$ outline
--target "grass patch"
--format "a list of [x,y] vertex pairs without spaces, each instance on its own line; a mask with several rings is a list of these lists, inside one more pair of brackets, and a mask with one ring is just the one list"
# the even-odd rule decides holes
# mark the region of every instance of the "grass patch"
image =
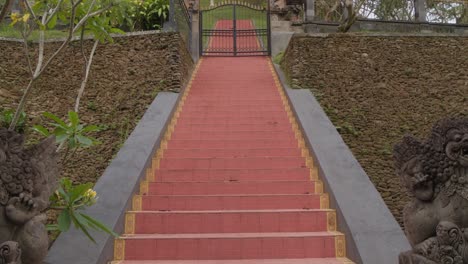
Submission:
[[[233,6],[227,5],[212,10],[208,10],[203,12],[203,29],[214,29],[217,21],[222,20],[233,20]],[[255,28],[260,29],[267,28],[267,17],[265,12],[256,10],[246,7],[237,4],[236,9],[236,20],[252,20],[255,26]]]
[[[262,6],[266,7],[267,3],[265,0],[243,0],[242,3],[246,3],[254,5]],[[199,2],[199,6],[201,10],[210,8],[210,0],[200,0]],[[228,2],[225,0],[213,0],[214,4],[214,5],[218,5],[224,2]]]
[[[7,24],[0,24],[0,37],[9,38],[22,39],[22,36],[19,30]],[[59,39],[66,38],[68,34],[68,32],[64,30],[49,29],[45,31],[45,39]],[[39,32],[38,30],[34,30],[30,35],[28,39],[28,40],[33,41],[38,40],[39,38]]]
[[284,51],[279,52],[277,55],[274,56],[273,61],[274,63],[279,65],[281,62],[284,56]]

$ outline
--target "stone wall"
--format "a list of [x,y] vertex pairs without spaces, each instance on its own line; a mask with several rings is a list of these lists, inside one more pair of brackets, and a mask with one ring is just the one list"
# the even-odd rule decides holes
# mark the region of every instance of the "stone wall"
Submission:
[[[95,182],[121,147],[159,91],[167,90],[178,91],[188,79],[193,63],[178,33],[162,33],[140,34],[114,37],[114,44],[99,44],[95,55],[88,84],[81,102],[79,113],[83,123],[101,125],[104,129],[94,135],[102,144],[78,152],[65,166],[62,176],[68,176],[79,182]],[[73,109],[76,96],[81,82],[83,70],[83,59],[77,42],[72,42],[69,46],[50,66],[34,87],[27,103],[26,112],[29,116],[28,127],[38,123],[46,125],[48,121],[42,117],[42,112],[47,111],[64,118],[67,112]],[[27,66],[21,42],[0,40],[0,108],[15,108],[28,81]],[[46,43],[46,57],[50,55],[59,42]],[[39,139],[39,135],[28,130],[28,140],[33,142]],[[88,39],[85,44],[87,53],[90,52],[93,42]],[[31,50],[38,47],[34,43]]]
[[404,36],[372,36],[345,34],[337,34],[319,37],[304,35],[293,36],[281,64],[293,87],[309,88],[317,98],[365,170],[396,218],[401,223],[401,212],[407,198],[393,169],[392,148],[407,132],[420,136],[426,135],[434,122],[443,117],[457,115],[468,115],[468,37]]
[[[370,19],[358,19],[352,26],[348,32],[390,32],[413,33],[430,33],[445,34],[468,35],[468,24],[427,23],[429,22],[403,21],[394,21]],[[305,33],[336,33],[339,25],[339,22],[311,21],[308,21],[302,24]]]

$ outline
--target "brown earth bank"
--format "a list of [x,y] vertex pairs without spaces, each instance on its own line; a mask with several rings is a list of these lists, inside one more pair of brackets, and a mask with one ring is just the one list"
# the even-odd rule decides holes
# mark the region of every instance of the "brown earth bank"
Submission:
[[[82,98],[79,112],[82,123],[100,125],[105,129],[92,135],[102,143],[86,149],[79,150],[64,166],[61,176],[72,178],[75,183],[96,182],[125,141],[159,91],[180,89],[189,76],[192,66],[192,61],[177,33],[154,33],[156,34],[116,37],[113,44],[100,44],[95,54],[88,85]],[[27,128],[39,123],[46,125],[47,121],[41,116],[44,111],[50,112],[64,118],[69,110],[73,109],[83,73],[83,59],[78,42],[72,42],[68,48],[53,62],[34,87],[27,103],[26,111],[28,118]],[[15,108],[28,80],[27,65],[21,42],[0,41],[0,108]],[[26,131],[29,143],[37,142],[41,137],[30,129]],[[46,56],[51,54],[59,43],[46,43]],[[85,41],[86,53],[90,52],[93,42]]]
[[393,36],[334,35],[319,37],[300,35],[293,37],[281,63],[293,87],[310,89],[318,100],[382,196],[387,205],[397,220],[402,224],[402,209],[409,198],[394,171],[392,154],[393,146],[406,134],[413,134],[422,138],[427,135],[434,122],[442,118],[459,115],[468,115],[468,37]]

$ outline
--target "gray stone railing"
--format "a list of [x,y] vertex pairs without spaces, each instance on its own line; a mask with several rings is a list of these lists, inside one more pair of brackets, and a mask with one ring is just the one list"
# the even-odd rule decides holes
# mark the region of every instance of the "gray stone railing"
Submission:
[[[107,168],[94,187],[99,197],[97,204],[87,209],[85,213],[99,220],[118,233],[122,233],[124,226],[124,220],[125,212],[130,208],[133,194],[138,190],[140,179],[145,176],[146,169],[151,161],[154,153],[159,145],[167,124],[178,101],[179,93],[160,92],[150,106],[115,158]],[[61,234],[52,246],[47,257],[45,264],[103,264],[112,261],[114,237],[105,233],[91,232],[96,241],[96,245],[89,241],[84,234],[74,228],[69,231]]]
[[303,132],[304,137],[313,154],[315,163],[319,169],[319,174],[324,183],[325,190],[329,193],[331,206],[337,210],[338,230],[346,234],[347,250],[347,256],[356,263],[373,264],[397,264],[399,252],[410,250],[410,246],[402,230],[365,172],[339,134],[336,129],[310,91],[306,89],[290,89],[286,82],[284,75],[278,65],[276,68],[298,122]]

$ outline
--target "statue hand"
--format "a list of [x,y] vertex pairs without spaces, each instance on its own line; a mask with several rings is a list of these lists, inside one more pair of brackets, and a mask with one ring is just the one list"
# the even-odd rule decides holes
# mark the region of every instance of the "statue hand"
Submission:
[[432,237],[428,239],[415,246],[415,252],[424,256],[428,256],[427,255],[429,251],[433,246],[437,244],[437,239],[436,237]]
[[427,174],[420,173],[416,173],[412,179],[411,179],[413,184],[415,185],[428,181],[429,177]]
[[21,225],[25,223],[31,219],[38,214],[38,206],[34,199],[29,196],[22,193],[19,197],[14,197],[10,199],[6,207],[5,211],[7,216],[10,221],[16,224]]

